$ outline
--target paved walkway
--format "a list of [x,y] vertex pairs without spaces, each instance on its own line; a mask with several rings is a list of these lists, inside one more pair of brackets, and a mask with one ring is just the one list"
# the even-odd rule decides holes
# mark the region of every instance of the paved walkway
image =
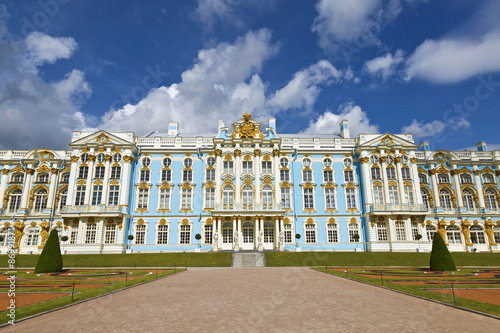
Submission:
[[500,321],[490,318],[351,281],[303,268],[258,268],[203,268],[193,269],[150,283],[21,322],[1,330],[7,332],[155,332],[382,332],[499,332]]
[[264,254],[262,253],[234,253],[233,256],[233,262],[232,266],[235,267],[264,267]]

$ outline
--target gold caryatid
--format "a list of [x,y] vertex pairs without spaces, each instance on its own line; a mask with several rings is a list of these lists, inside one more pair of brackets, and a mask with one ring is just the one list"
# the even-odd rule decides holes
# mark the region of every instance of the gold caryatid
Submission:
[[232,132],[231,139],[238,137],[242,139],[248,140],[253,139],[257,137],[263,138],[263,133],[260,133],[260,128],[263,126],[251,118],[251,114],[247,112],[243,115],[243,119],[238,122],[233,124],[234,130],[236,131]]

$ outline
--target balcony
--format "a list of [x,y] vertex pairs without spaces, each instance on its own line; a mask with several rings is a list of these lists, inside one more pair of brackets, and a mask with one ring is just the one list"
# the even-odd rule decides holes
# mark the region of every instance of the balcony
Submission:
[[215,205],[214,211],[228,211],[232,212],[239,211],[239,212],[244,211],[250,211],[254,212],[257,211],[281,211],[281,205],[274,203],[237,203],[239,204],[233,203],[220,203]]
[[108,216],[120,216],[127,215],[128,208],[125,206],[119,206],[97,205],[87,205],[75,206],[67,205],[60,209],[60,214],[67,217],[74,216],[93,216],[97,215]]
[[409,212],[407,211],[413,212],[424,213],[429,211],[425,205],[426,204],[374,204],[376,205],[369,206],[367,207],[367,211],[372,213],[377,212]]

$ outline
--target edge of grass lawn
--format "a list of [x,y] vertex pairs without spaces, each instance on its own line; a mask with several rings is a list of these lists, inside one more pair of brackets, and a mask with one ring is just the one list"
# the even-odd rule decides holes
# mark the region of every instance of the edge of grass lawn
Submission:
[[392,291],[434,302],[459,309],[475,313],[496,319],[500,319],[500,306],[467,299],[466,298],[456,297],[456,304],[454,304],[453,296],[439,293],[424,289],[420,286],[414,285],[401,285],[384,280],[383,286],[380,278],[369,278],[353,274],[348,274],[338,271],[326,269],[323,267],[311,267],[313,270],[346,279],[370,285]]
[[[97,288],[82,289],[74,294],[73,303],[71,300],[71,295],[64,296],[59,298],[40,302],[21,307],[16,309],[16,316],[15,323],[68,307],[95,299],[124,290],[161,279],[186,270],[185,268],[180,268],[176,269],[171,269],[165,272],[159,273],[157,278],[155,275],[150,275],[141,277],[126,281],[120,281],[103,287]],[[10,319],[7,315],[7,311],[2,311],[0,314],[0,327],[11,325],[7,323]],[[22,289],[21,285],[18,289]],[[67,292],[71,293],[71,290]]]
[[[370,266],[385,266],[428,267],[430,260],[430,253],[406,252],[265,252],[266,267],[300,266],[331,266],[350,267],[355,266],[359,267]],[[455,252],[451,254],[457,267],[473,266],[474,267],[500,267],[500,253],[467,253]]]

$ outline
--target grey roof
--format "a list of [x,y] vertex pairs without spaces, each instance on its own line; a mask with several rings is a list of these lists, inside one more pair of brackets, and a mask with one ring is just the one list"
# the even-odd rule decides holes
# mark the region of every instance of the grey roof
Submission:
[[[177,135],[168,135],[168,133],[156,131],[154,131],[145,135],[144,137],[211,137],[216,137],[218,133],[180,133]],[[299,133],[293,134],[282,134],[278,133],[278,138],[336,138],[342,138],[338,133],[330,134],[297,134]]]

